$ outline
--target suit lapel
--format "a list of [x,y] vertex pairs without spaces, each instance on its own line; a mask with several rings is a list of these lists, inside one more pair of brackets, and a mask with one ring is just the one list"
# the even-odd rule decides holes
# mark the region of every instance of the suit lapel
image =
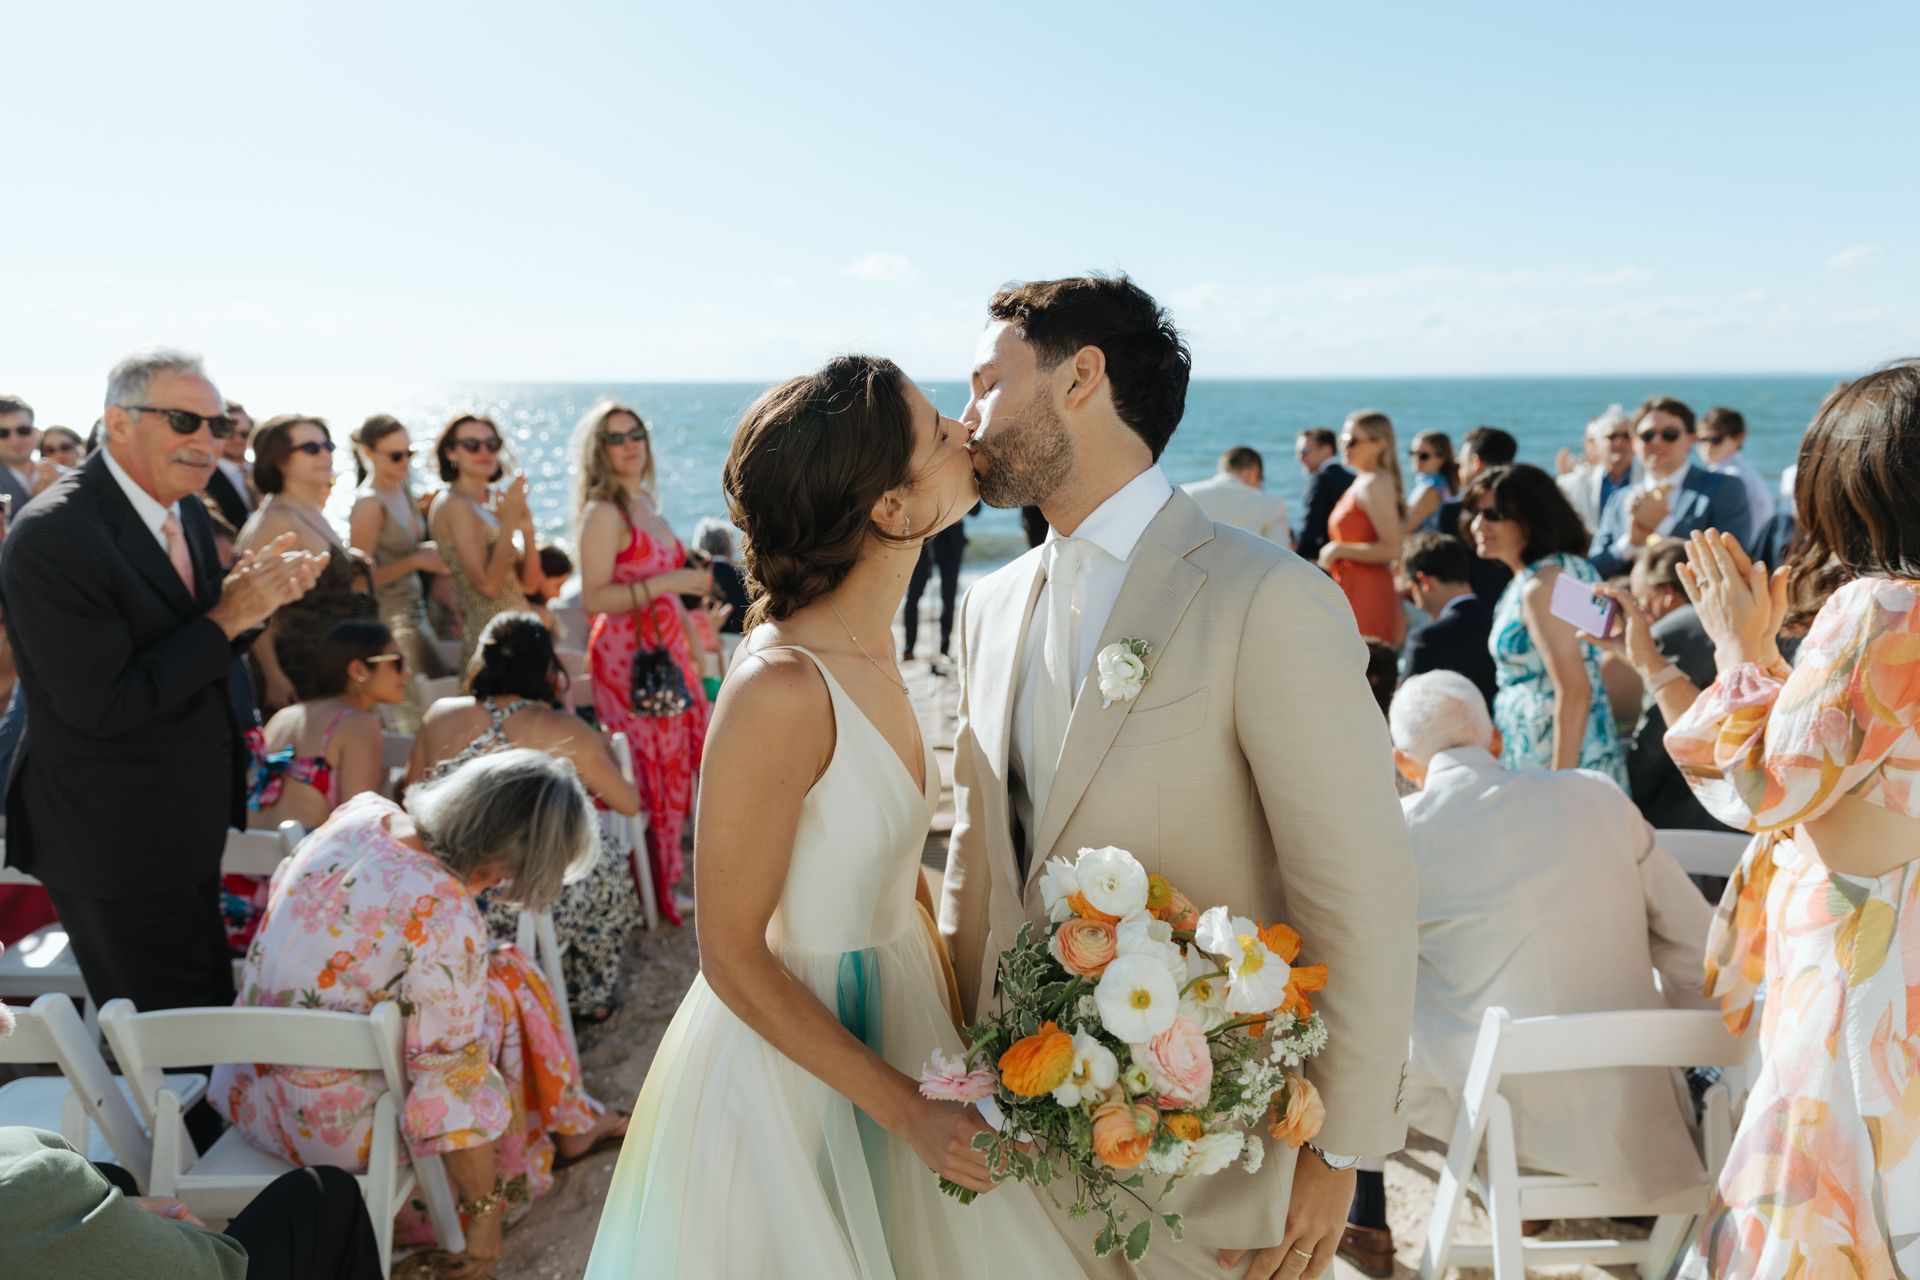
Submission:
[[87,462],[87,481],[97,493],[102,518],[113,530],[116,544],[121,553],[163,596],[176,613],[190,613],[197,606],[153,534],[141,520],[118,482],[108,469],[103,452]]
[[1037,554],[1030,554],[988,600],[978,631],[981,643],[968,653],[968,710],[990,767],[990,776],[1000,783],[1009,839],[994,842],[1000,864],[996,869],[1010,885],[1019,883],[1017,857],[1011,837],[1011,795],[1004,793],[1009,779],[1013,712],[1023,666],[1026,635],[1043,581],[1043,562]]
[[[1190,497],[1178,490],[1145,531],[1095,652],[1123,639],[1144,640],[1150,647],[1148,663],[1150,676],[1191,602],[1208,575],[1185,557],[1213,537],[1213,524]],[[1103,708],[1095,659],[1077,693],[1060,760],[1028,862],[1029,881],[1039,871],[1084,794],[1134,703],[1119,701]]]

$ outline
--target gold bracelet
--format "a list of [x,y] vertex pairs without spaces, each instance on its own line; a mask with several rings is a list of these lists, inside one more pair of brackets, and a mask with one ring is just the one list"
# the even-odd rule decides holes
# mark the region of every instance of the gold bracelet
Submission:
[[460,1201],[457,1205],[457,1212],[465,1218],[476,1219],[489,1215],[504,1204],[506,1196],[504,1185],[496,1175],[492,1189],[487,1195],[476,1199]]

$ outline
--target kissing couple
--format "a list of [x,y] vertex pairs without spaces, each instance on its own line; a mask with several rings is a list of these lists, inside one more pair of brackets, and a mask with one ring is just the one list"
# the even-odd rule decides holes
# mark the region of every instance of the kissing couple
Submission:
[[[936,1280],[1150,1276],[1318,1277],[1331,1263],[1347,1217],[1357,1158],[1397,1151],[1416,959],[1411,870],[1385,726],[1364,680],[1365,649],[1342,593],[1319,571],[1280,546],[1210,520],[1157,465],[1184,411],[1191,356],[1166,311],[1124,275],[1010,285],[991,298],[963,414],[948,418],[889,360],[849,355],[767,391],[742,417],[723,478],[753,588],[747,638],[723,687],[706,744],[694,848],[701,971],[665,1033],[636,1106],[586,1274],[594,1280],[647,1276]],[[1184,1214],[1184,1238],[1162,1237],[1140,1263],[1091,1253],[1091,1231],[1026,1183],[995,1184],[973,1140],[987,1125],[972,1105],[923,1097],[918,1072],[934,1053],[960,1054],[959,1025],[993,1005],[996,961],[1025,923],[1046,921],[1039,874],[1049,857],[1118,844],[1201,903],[1230,901],[1296,926],[1339,979],[1318,1000],[1330,1043],[1309,1070],[1327,1112],[1315,1144],[1296,1150],[1272,1140],[1258,1174],[1141,1190],[1158,1211]],[[919,869],[941,782],[895,659],[892,624],[923,541],[959,520],[976,503],[1039,506],[1052,530],[1046,542],[972,586],[959,611],[961,685],[953,827],[941,901],[934,902]],[[1148,677],[1131,699],[1101,696],[1094,655],[1123,640],[1144,647]],[[939,1190],[936,1174],[985,1195],[965,1205]]]

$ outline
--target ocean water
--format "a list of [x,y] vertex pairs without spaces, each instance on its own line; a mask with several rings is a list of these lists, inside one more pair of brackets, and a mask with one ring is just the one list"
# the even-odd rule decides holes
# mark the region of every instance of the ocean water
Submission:
[[[1417,431],[1439,428],[1458,438],[1473,425],[1497,425],[1518,437],[1522,460],[1551,469],[1558,448],[1578,449],[1585,422],[1615,402],[1630,408],[1650,394],[1676,394],[1701,413],[1714,404],[1737,408],[1749,422],[1748,455],[1764,475],[1775,476],[1792,461],[1805,427],[1835,376],[1642,376],[1638,377],[1196,381],[1190,390],[1185,416],[1162,461],[1175,484],[1212,475],[1221,451],[1248,443],[1265,455],[1267,487],[1286,496],[1297,517],[1304,478],[1291,454],[1295,432],[1309,426],[1337,427],[1347,412],[1367,406],[1392,416],[1402,454]],[[569,444],[577,418],[597,396],[608,393],[638,408],[653,429],[663,510],[684,538],[702,516],[726,517],[718,478],[740,412],[764,389],[760,384],[494,384],[358,387],[338,382],[230,387],[259,418],[292,409],[327,417],[339,441],[368,413],[392,412],[410,425],[415,443],[425,445],[455,411],[483,412],[499,423],[512,448],[513,464],[529,475],[535,515],[544,538],[572,539],[574,467]],[[976,572],[1017,555],[1025,546],[1015,512],[988,510],[969,521],[969,569]],[[958,415],[968,399],[964,383],[932,382],[923,387],[944,412]],[[339,456],[343,475],[328,508],[342,519],[350,502],[351,470],[344,449]],[[419,485],[431,484],[431,456],[423,450]]]

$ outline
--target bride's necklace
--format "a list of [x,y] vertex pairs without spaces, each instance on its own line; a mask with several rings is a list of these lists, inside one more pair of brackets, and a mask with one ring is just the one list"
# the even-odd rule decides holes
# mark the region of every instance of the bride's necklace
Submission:
[[829,600],[829,607],[841,624],[858,650],[874,668],[878,672],[905,695],[910,696],[909,687],[887,672],[862,645],[854,631],[841,614],[833,602]]

